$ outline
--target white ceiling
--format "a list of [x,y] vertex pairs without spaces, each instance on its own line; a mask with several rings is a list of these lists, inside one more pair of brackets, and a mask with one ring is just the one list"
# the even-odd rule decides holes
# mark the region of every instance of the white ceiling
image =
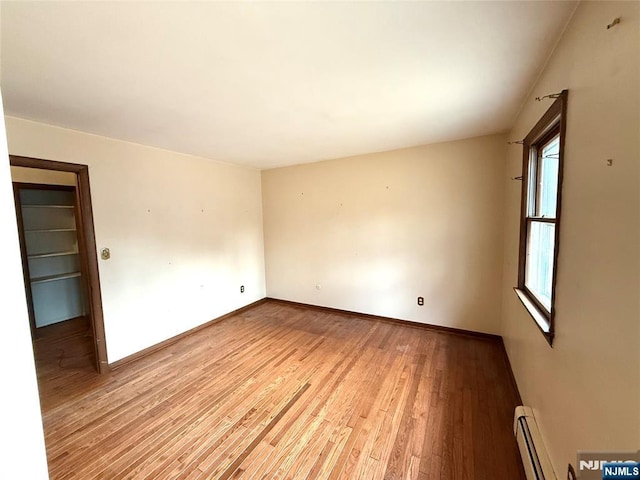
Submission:
[[213,159],[265,168],[380,151],[507,131],[577,3],[564,1],[488,2],[306,2],[292,3],[134,2],[1,2],[1,81],[6,114]]

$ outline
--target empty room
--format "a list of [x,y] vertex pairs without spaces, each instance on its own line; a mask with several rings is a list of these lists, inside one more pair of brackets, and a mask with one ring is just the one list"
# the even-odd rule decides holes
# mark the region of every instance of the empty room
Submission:
[[86,2],[0,1],[0,194],[1,336],[0,455],[2,479],[431,479],[526,480],[640,478],[640,1],[500,1]]

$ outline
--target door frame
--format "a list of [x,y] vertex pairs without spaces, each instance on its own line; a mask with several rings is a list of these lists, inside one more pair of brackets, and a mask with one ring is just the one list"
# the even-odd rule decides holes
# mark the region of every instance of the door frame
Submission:
[[10,165],[14,166],[75,173],[77,179],[76,192],[76,198],[79,223],[79,229],[78,241],[83,243],[85,255],[81,255],[81,260],[84,264],[83,270],[87,272],[87,280],[89,307],[97,368],[99,373],[104,374],[110,371],[108,362],[106,344],[102,303],[98,265],[97,247],[96,243],[91,198],[88,165],[70,163],[13,155],[9,155]]

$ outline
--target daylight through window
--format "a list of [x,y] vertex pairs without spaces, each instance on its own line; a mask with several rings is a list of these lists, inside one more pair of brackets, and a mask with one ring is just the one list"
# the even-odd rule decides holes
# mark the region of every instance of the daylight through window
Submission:
[[555,280],[557,265],[563,158],[564,144],[567,91],[563,91],[553,104],[524,140],[522,209],[520,243],[519,276],[517,294],[551,345],[554,332],[554,320]]

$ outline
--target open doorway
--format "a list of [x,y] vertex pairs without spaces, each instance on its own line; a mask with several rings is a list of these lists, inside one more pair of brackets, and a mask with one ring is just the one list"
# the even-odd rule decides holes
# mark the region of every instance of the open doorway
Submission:
[[98,268],[89,182],[88,166],[16,156],[10,156],[13,178],[24,275],[38,378],[47,384],[41,384],[41,403],[51,403],[49,398],[42,398],[42,394],[64,397],[65,382],[94,377],[109,371],[106,349]]

